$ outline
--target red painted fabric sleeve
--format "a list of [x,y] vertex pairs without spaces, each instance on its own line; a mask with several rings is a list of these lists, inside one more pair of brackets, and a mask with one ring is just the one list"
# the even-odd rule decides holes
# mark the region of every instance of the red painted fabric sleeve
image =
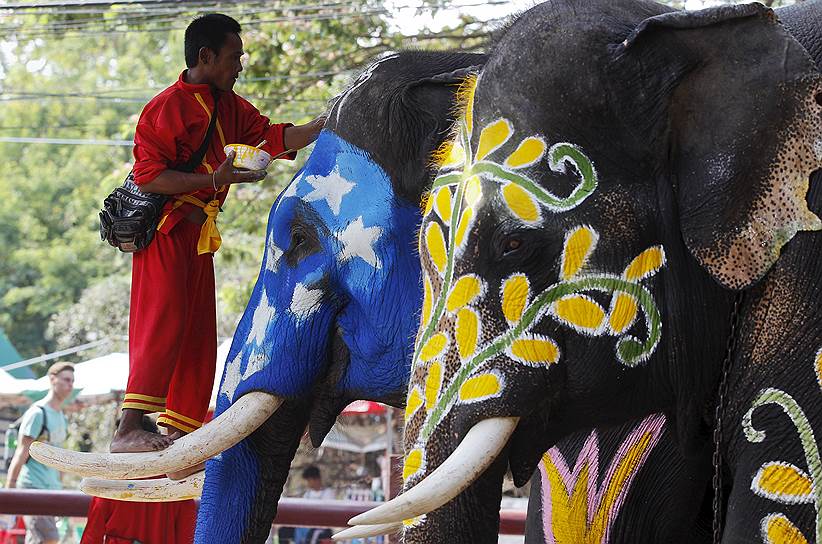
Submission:
[[135,143],[133,152],[135,159],[133,170],[136,184],[140,185],[150,182],[162,172],[179,161],[181,143],[190,139],[187,126],[183,119],[184,109],[179,94],[172,89],[168,89],[156,97],[144,108],[135,131]]

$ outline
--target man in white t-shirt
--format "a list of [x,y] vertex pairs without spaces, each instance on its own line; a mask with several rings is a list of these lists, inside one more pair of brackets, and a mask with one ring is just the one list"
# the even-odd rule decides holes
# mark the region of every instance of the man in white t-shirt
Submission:
[[[74,380],[74,367],[69,363],[55,363],[48,370],[50,389],[45,398],[34,403],[23,415],[20,427],[17,447],[9,468],[6,485],[8,488],[45,489],[53,490],[62,488],[59,471],[38,462],[29,456],[29,448],[36,439],[61,448],[67,436],[67,420],[62,411],[62,405],[72,395]],[[24,516],[24,520],[27,530],[25,544],[56,544],[59,539],[55,516]]]

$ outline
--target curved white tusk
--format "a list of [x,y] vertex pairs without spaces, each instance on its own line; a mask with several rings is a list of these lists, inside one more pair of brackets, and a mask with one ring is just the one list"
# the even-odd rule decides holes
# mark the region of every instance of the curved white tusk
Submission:
[[179,501],[197,498],[201,496],[205,478],[205,471],[200,471],[180,480],[172,480],[168,478],[164,478],[145,480],[109,480],[94,478],[84,478],[80,484],[80,489],[86,494],[104,498],[135,502],[166,502]]
[[387,523],[389,524],[371,525],[359,525],[345,529],[333,535],[332,539],[336,541],[345,539],[364,538],[373,537],[397,533],[402,529],[402,523]]
[[397,522],[431,512],[450,501],[473,483],[488,467],[496,458],[504,447],[519,421],[519,417],[502,417],[482,420],[470,429],[459,445],[443,463],[416,485],[390,501],[369,511],[354,517],[349,521],[349,525],[373,525]]
[[35,441],[30,448],[30,455],[40,462],[63,471],[87,477],[95,477],[107,479],[129,479],[149,477],[177,471],[199,464],[233,446],[250,434],[273,414],[282,403],[282,399],[267,393],[256,391],[245,394],[219,416],[201,428],[176,440],[168,448],[158,451],[138,453],[88,453],[69,451]]

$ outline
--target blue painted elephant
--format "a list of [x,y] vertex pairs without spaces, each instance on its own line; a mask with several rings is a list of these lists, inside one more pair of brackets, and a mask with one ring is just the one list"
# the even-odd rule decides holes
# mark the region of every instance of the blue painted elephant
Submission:
[[420,53],[390,55],[370,66],[330,109],[325,130],[321,133],[309,158],[272,207],[268,221],[265,254],[257,283],[235,334],[218,396],[217,415],[230,410],[233,403],[250,392],[262,391],[284,400],[275,413],[241,442],[208,462],[196,533],[196,542],[261,542],[266,538],[293,455],[307,426],[314,444],[319,445],[344,406],[356,398],[403,405],[421,291],[420,270],[414,241],[420,218],[419,202],[433,175],[429,154],[447,136],[455,89],[470,67],[483,62],[482,55]]
[[[500,479],[509,467],[516,481],[524,482],[548,455],[547,480],[553,484],[597,486],[551,451],[560,439],[592,427],[638,424],[632,460],[657,439],[653,414],[664,412],[684,453],[703,457],[716,443],[719,452],[717,505],[708,504],[723,542],[822,542],[822,463],[815,434],[822,431],[822,272],[820,268],[822,191],[816,170],[822,167],[822,76],[808,51],[820,51],[787,31],[800,25],[786,12],[787,30],[772,11],[757,3],[681,13],[654,2],[626,0],[551,0],[530,10],[507,28],[476,81],[467,88],[456,138],[442,158],[420,233],[424,299],[409,388],[405,440],[405,491],[398,499],[352,521],[365,525],[402,523],[406,543],[495,542]],[[591,470],[596,443],[588,440],[570,457]],[[819,21],[819,3],[796,7],[810,21]],[[589,509],[588,517],[607,538],[606,525]]]
[[222,543],[263,542],[268,534],[292,459],[305,430],[319,447],[341,410],[352,400],[365,399],[403,406],[422,292],[416,234],[421,218],[420,204],[436,170],[430,155],[447,138],[456,114],[456,93],[462,81],[485,61],[484,54],[405,52],[384,57],[370,65],[330,107],[326,124],[305,164],[274,203],[269,214],[264,253],[257,281],[233,338],[220,385],[214,422],[177,440],[166,450],[141,454],[80,454],[45,448],[46,452],[31,452],[47,463],[87,476],[118,479],[137,478],[179,470],[207,460],[204,485],[200,475],[175,484],[166,480],[138,481],[84,480],[83,489],[104,496],[134,500],[136,488],[144,499],[155,500],[196,494],[203,487],[195,541]]

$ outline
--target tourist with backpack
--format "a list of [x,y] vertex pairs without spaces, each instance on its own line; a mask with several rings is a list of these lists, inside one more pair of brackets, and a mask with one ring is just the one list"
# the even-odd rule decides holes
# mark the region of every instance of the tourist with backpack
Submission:
[[[56,363],[48,369],[50,389],[45,398],[36,402],[24,413],[20,426],[17,447],[9,468],[6,485],[9,488],[42,489],[62,489],[60,475],[57,470],[42,464],[29,456],[29,448],[36,439],[61,448],[67,436],[67,420],[62,410],[62,405],[70,396],[73,390],[74,378],[74,367],[69,363]],[[56,544],[59,539],[55,516],[23,516],[27,531],[25,544]]]

